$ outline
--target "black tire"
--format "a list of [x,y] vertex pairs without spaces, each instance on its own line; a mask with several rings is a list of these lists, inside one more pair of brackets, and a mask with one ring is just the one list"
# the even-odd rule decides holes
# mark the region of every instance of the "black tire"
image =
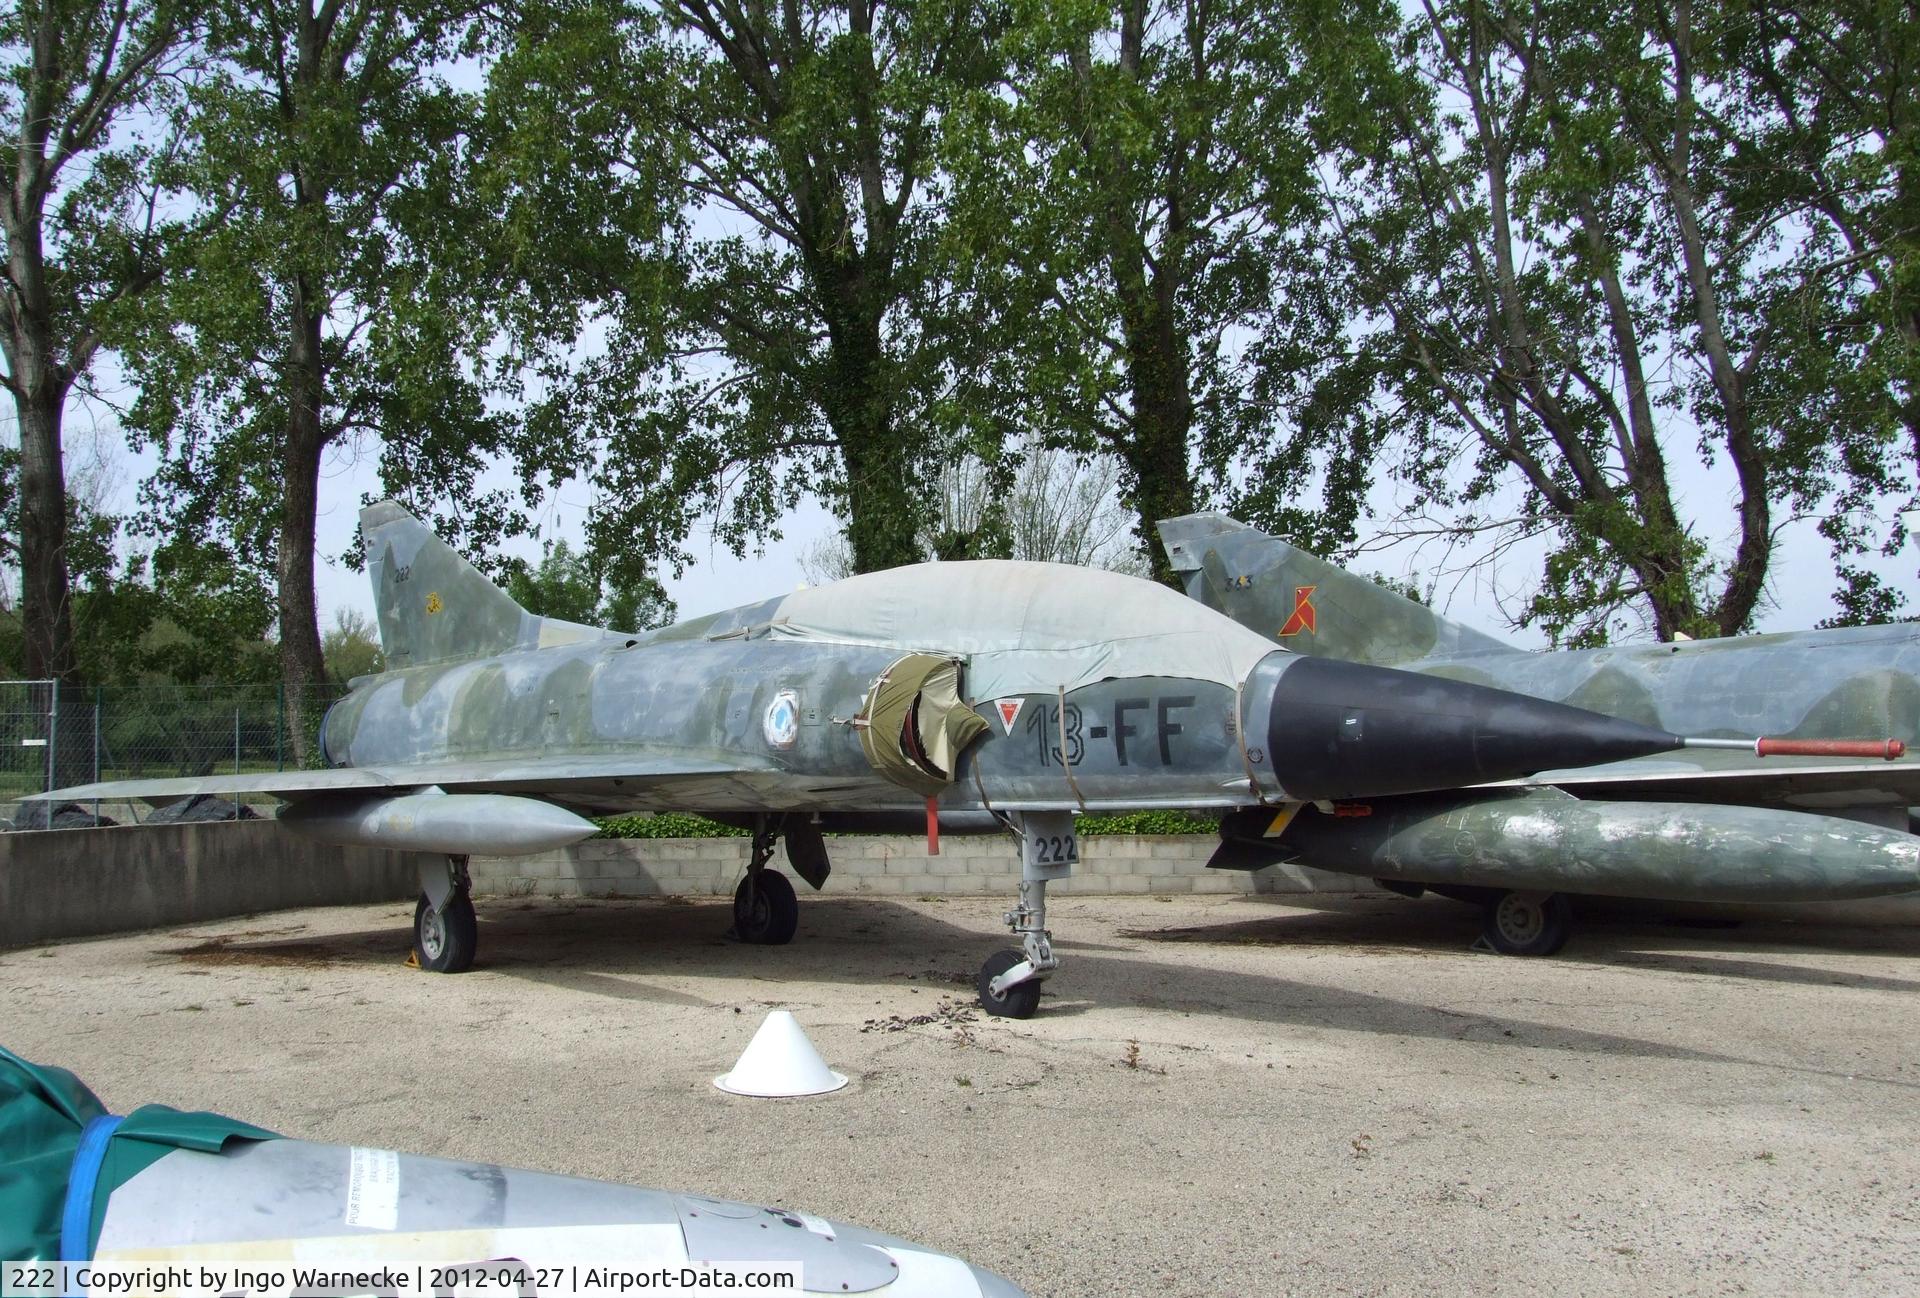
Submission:
[[1022,950],[1006,949],[995,953],[984,962],[977,981],[977,988],[980,1004],[990,1015],[1021,1020],[1032,1018],[1037,1009],[1041,988],[1039,980],[1030,980],[1008,989],[1001,996],[991,992],[991,981],[1028,958]]
[[1540,957],[1553,955],[1561,949],[1570,935],[1572,923],[1571,903],[1564,894],[1529,894],[1508,891],[1488,901],[1483,936],[1495,950],[1506,955]]
[[423,893],[417,901],[414,919],[414,957],[422,970],[439,973],[458,973],[467,971],[473,964],[477,948],[477,919],[469,893],[463,888],[450,895],[444,911],[436,913],[429,898]]
[[786,877],[777,871],[762,869],[743,878],[735,893],[733,907],[734,932],[742,942],[759,945],[783,945],[792,941],[797,929],[799,908],[794,889]]

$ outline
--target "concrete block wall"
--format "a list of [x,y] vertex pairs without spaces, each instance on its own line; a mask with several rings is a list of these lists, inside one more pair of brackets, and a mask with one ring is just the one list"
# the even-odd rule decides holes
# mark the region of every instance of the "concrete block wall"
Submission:
[[271,820],[0,833],[0,948],[57,939],[145,929],[298,907],[374,903],[410,899],[419,893],[417,857],[408,853],[321,845],[288,832]]
[[[729,895],[744,871],[749,855],[748,838],[594,840],[530,858],[473,858],[471,870],[476,893],[551,896]],[[1082,861],[1069,879],[1053,886],[1055,895],[1334,892],[1372,891],[1370,881],[1293,866],[1277,866],[1251,874],[1204,868],[1217,840],[1209,835],[1081,838]],[[826,840],[834,871],[828,888],[844,895],[1012,895],[1018,888],[1019,872],[1014,844],[1005,837],[945,837],[939,856],[928,856],[923,838],[900,836],[847,836]],[[785,869],[785,854],[776,854],[773,865]]]
[[[264,820],[231,823],[0,833],[0,948],[302,907],[407,901],[417,895],[420,858],[410,853],[320,846]],[[476,858],[470,868],[481,894],[567,896],[727,895],[746,868],[748,839],[591,840],[559,852],[528,858]],[[1061,894],[1352,893],[1376,890],[1369,880],[1286,865],[1250,874],[1205,869],[1214,840],[1209,836],[1083,838],[1083,863],[1057,889]],[[827,840],[835,874],[828,886],[841,895],[1014,895],[1018,881],[1012,842],[1001,838],[947,838],[940,857],[927,857],[924,841],[914,837],[848,837]],[[1733,918],[1788,919],[1840,924],[1920,924],[1920,893],[1891,898],[1782,907],[1692,906],[1678,910]]]

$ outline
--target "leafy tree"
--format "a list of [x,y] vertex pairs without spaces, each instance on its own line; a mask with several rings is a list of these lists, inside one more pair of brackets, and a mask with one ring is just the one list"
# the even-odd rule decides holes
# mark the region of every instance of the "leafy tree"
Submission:
[[515,558],[505,564],[505,588],[508,594],[528,612],[586,625],[629,631],[664,625],[673,619],[675,607],[658,583],[649,578],[631,586],[610,578],[600,563],[590,554],[576,553],[565,539],[545,542],[541,559],[537,565]]
[[[1262,466],[1243,502],[1260,521],[1273,521],[1273,500],[1290,498],[1310,449],[1289,411],[1338,335],[1329,274],[1311,245],[1318,226],[1302,83],[1291,68],[1274,5],[1236,0],[1123,0],[1118,4],[1028,5],[1006,40],[1012,92],[994,89],[971,98],[968,130],[950,157],[966,198],[965,236],[980,259],[1010,265],[998,299],[1025,323],[1017,336],[1033,427],[1054,443],[1114,455],[1124,469],[1120,489],[1155,577],[1177,585],[1158,542],[1155,521],[1193,511],[1210,490],[1233,491],[1248,464]],[[1333,530],[1351,523],[1357,501],[1335,492]]]
[[[67,457],[65,553],[72,586],[70,602],[74,669],[67,681],[85,685],[213,684],[269,681],[274,678],[272,645],[262,637],[271,622],[272,596],[260,580],[217,549],[183,549],[154,562],[152,556],[128,551],[125,520],[108,512],[108,503],[117,489],[117,463],[84,453]],[[26,638],[18,604],[0,597],[0,676],[23,676]],[[64,782],[92,777],[89,768],[56,772]],[[69,742],[78,755],[86,746]]]
[[[1326,382],[1358,422],[1386,410],[1401,432],[1394,469],[1460,532],[1549,538],[1542,582],[1520,621],[1540,623],[1558,643],[1603,642],[1623,611],[1641,611],[1659,636],[1732,634],[1748,628],[1762,600],[1782,515],[1848,516],[1884,494],[1902,471],[1886,378],[1870,361],[1876,338],[1862,307],[1871,282],[1847,251],[1843,230],[1767,147],[1791,109],[1764,102],[1740,61],[1749,21],[1742,6],[1647,2],[1623,10],[1576,0],[1427,0],[1400,30],[1394,10],[1322,12],[1296,29],[1314,76],[1327,86],[1320,123],[1341,159],[1326,172],[1341,254],[1364,306],[1354,347]],[[1734,507],[1716,520],[1701,500],[1683,501],[1669,463],[1682,456],[1724,473]],[[1860,542],[1846,523],[1828,529],[1843,552]]]
[[273,575],[282,677],[291,685],[319,684],[327,675],[314,595],[315,513],[324,458],[377,443],[385,487],[406,498],[455,501],[471,543],[482,547],[514,524],[505,494],[477,492],[473,478],[491,452],[505,446],[512,422],[487,404],[500,379],[482,361],[489,335],[478,263],[462,240],[473,226],[459,216],[476,94],[454,88],[441,73],[450,60],[483,50],[482,5],[434,0],[221,0],[207,11],[210,69],[188,96],[191,142],[169,174],[179,189],[222,218],[173,250],[182,270],[125,325],[126,360],[141,389],[127,424],[166,455],[148,489],[148,525],[187,549],[217,540]]
[[159,113],[165,79],[182,50],[185,11],[163,0],[23,0],[0,11],[0,224],[7,241],[6,275],[0,278],[0,353],[7,367],[0,381],[13,400],[20,440],[17,461],[7,467],[9,497],[17,493],[16,536],[23,577],[19,608],[23,640],[21,670],[35,678],[74,676],[71,562],[61,428],[66,399],[85,377],[102,342],[102,314],[114,301],[137,294],[154,281],[154,219],[147,174],[160,143],[130,123],[140,113]]
[[[683,540],[703,512],[737,552],[771,530],[793,499],[819,493],[845,518],[855,565],[863,571],[911,561],[929,508],[928,471],[962,445],[995,446],[1015,391],[996,377],[1003,323],[976,310],[943,238],[947,196],[935,169],[947,104],[959,89],[993,84],[992,7],[968,0],[897,5],[855,0],[791,0],[778,6],[671,0],[650,7],[596,0],[534,13],[493,75],[496,200],[526,294],[521,337],[544,340],[553,388],[534,423],[545,444],[587,437],[597,449],[589,548],[615,569],[661,554],[686,562]],[[581,361],[576,341],[583,324],[603,332],[604,348]]]
[[[118,574],[113,545],[118,520],[96,513],[83,492],[62,493],[66,516],[62,528],[64,558],[70,588],[63,604],[69,630],[68,653],[73,662],[63,680],[74,682],[93,680],[94,655],[88,652],[88,627],[101,620],[102,602],[90,598],[94,591],[110,585]],[[0,676],[13,679],[47,679],[28,672],[29,638],[24,602],[0,592]],[[17,536],[18,516],[11,510],[3,515],[8,533]],[[110,616],[108,621],[124,621]]]
[[[1883,386],[1908,441],[1913,465],[1920,469],[1920,97],[1920,17],[1907,6],[1839,0],[1835,3],[1793,6],[1751,4],[1737,7],[1724,27],[1728,76],[1739,88],[1741,110],[1729,130],[1752,164],[1741,170],[1755,182],[1784,189],[1829,224],[1827,280],[1844,287],[1853,317],[1844,321],[1852,337],[1867,340],[1849,350],[1852,384]],[[1892,486],[1875,480],[1884,460],[1843,487],[1819,527],[1842,556],[1864,551],[1875,540],[1874,497]],[[1832,624],[1885,621],[1899,610],[1905,599],[1870,572],[1842,558],[1835,598],[1842,611]],[[1909,534],[1898,519],[1879,541],[1882,554],[1894,555],[1903,549]]]
[[385,671],[385,659],[376,628],[368,617],[356,608],[337,610],[333,625],[323,637],[323,650],[330,680],[345,685],[358,677],[376,674]]
[[[278,678],[275,649],[267,634],[272,625],[272,597],[264,583],[216,551],[200,551],[186,567],[167,561],[156,570],[144,554],[122,562],[115,553],[120,542],[118,520],[78,510],[69,520],[69,545],[74,564],[73,616],[75,669],[69,682],[91,686],[224,685],[269,684]],[[25,650],[18,607],[0,602],[0,674],[19,677]],[[85,771],[63,773],[63,782],[91,777]]]

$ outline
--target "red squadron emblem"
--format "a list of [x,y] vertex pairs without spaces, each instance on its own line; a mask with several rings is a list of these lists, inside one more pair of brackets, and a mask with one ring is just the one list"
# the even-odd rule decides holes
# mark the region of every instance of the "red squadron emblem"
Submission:
[[1278,633],[1282,638],[1305,632],[1311,634],[1317,631],[1317,616],[1311,598],[1317,587],[1311,585],[1300,585],[1294,589],[1295,605],[1290,616]]

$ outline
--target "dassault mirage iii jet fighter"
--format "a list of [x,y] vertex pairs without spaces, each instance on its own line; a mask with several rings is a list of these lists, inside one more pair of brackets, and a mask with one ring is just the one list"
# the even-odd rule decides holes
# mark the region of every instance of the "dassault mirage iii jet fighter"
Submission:
[[1469,683],[1294,654],[1166,587],[1118,574],[1056,565],[994,561],[927,564],[868,574],[652,631],[627,635],[530,615],[397,505],[386,501],[361,514],[388,671],[356,682],[320,730],[328,770],[109,783],[59,791],[55,798],[169,800],[197,793],[269,794],[285,801],[281,823],[325,841],[445,854],[447,866],[424,870],[414,936],[420,965],[449,973],[472,963],[477,939],[466,857],[538,852],[594,832],[583,814],[683,808],[754,828],[752,861],[735,897],[735,930],[748,941],[787,942],[798,920],[792,885],[768,864],[781,838],[794,871],[817,889],[830,871],[823,831],[897,828],[924,815],[928,833],[1010,830],[1022,846],[1022,885],[1007,922],[1022,944],[987,960],[978,983],[989,1011],[1021,1018],[1035,1011],[1040,980],[1059,967],[1046,926],[1046,887],[1078,861],[1072,814],[1086,810],[1267,808],[1449,788],[1671,750],[1692,742],[1659,729]]
[[1283,860],[1367,877],[1412,896],[1426,889],[1487,907],[1487,943],[1509,954],[1552,954],[1570,932],[1569,893],[1683,901],[1782,902],[1870,897],[1920,889],[1920,846],[1910,809],[1920,802],[1920,761],[1837,741],[1866,733],[1912,740],[1920,730],[1920,625],[1876,626],[1557,652],[1527,652],[1448,620],[1384,587],[1220,514],[1202,514],[1161,522],[1160,533],[1190,595],[1294,651],[1493,686],[1691,735],[1787,735],[1803,755],[1762,761],[1751,744],[1540,772],[1523,784],[1367,800],[1279,819],[1269,815],[1228,816],[1217,865],[1248,870]]

